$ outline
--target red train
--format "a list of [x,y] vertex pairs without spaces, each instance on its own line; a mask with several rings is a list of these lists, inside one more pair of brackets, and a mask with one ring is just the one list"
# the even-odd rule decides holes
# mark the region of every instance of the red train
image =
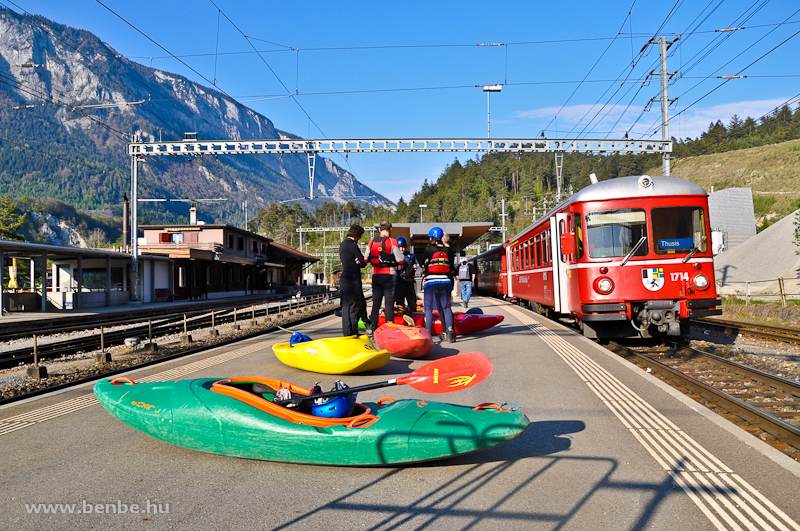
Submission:
[[715,287],[713,256],[711,252],[707,194],[701,186],[677,178],[658,176],[621,177],[592,184],[572,196],[549,213],[503,244],[477,256],[476,290],[530,303],[531,308],[543,313],[572,317],[581,327],[585,336],[595,338],[652,337],[663,335],[676,336],[688,334],[688,318],[722,314]]

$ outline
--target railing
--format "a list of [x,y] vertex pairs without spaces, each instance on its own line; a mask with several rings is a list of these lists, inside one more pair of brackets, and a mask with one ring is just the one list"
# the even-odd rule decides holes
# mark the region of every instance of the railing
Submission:
[[752,300],[780,300],[785,308],[787,304],[787,298],[800,298],[800,278],[791,278],[779,277],[781,278],[753,281],[729,282],[721,281],[717,281],[717,290],[719,295],[726,296],[734,296],[738,298],[744,298],[747,305]]

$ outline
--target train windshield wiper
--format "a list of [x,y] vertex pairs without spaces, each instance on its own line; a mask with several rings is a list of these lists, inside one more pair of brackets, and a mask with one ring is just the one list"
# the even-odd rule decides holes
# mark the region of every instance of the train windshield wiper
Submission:
[[686,263],[695,253],[699,252],[699,246],[706,240],[706,236],[702,236],[699,243],[698,243],[682,261],[682,263]]
[[642,236],[638,242],[626,256],[620,264],[620,267],[624,266],[627,262],[636,252],[646,240],[647,238],[646,236]]

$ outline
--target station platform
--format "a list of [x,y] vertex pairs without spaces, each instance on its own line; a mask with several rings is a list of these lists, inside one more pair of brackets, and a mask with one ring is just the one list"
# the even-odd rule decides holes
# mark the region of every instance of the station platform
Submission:
[[[334,376],[304,372],[279,363],[270,347],[288,338],[282,331],[128,373],[132,379],[172,380],[205,377],[270,376],[309,387],[318,380],[326,390],[337,378],[353,386],[399,377],[436,358],[469,351],[485,351],[495,368],[491,377],[472,388],[445,395],[423,395],[406,385],[361,393],[359,401],[375,401],[384,396],[444,401],[459,404],[518,403],[532,422],[522,438],[502,446],[446,460],[401,467],[352,468],[251,461],[192,451],[159,441],[118,422],[97,403],[90,384],[0,408],[0,442],[7,450],[3,470],[5,494],[0,500],[0,524],[11,529],[125,529],[144,526],[154,529],[201,528],[297,530],[312,529],[539,530],[647,530],[800,529],[800,464],[747,433],[638,368],[570,330],[519,307],[498,300],[475,297],[469,306],[506,317],[500,325],[475,336],[459,336],[457,343],[439,343],[425,360],[393,359],[380,370],[358,375]],[[295,328],[313,338],[340,336],[341,319],[329,316]],[[151,511],[132,513],[132,505]],[[127,509],[109,515],[111,506]],[[55,512],[43,513],[47,503]]]

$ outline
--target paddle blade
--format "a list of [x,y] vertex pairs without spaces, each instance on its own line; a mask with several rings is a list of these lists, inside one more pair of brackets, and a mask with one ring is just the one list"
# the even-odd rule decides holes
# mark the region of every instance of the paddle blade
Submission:
[[397,379],[397,385],[407,384],[415,389],[424,393],[437,394],[453,392],[471,387],[484,380],[492,374],[493,368],[491,363],[487,356],[480,352],[473,352],[448,357],[430,362],[416,370],[407,376]]

